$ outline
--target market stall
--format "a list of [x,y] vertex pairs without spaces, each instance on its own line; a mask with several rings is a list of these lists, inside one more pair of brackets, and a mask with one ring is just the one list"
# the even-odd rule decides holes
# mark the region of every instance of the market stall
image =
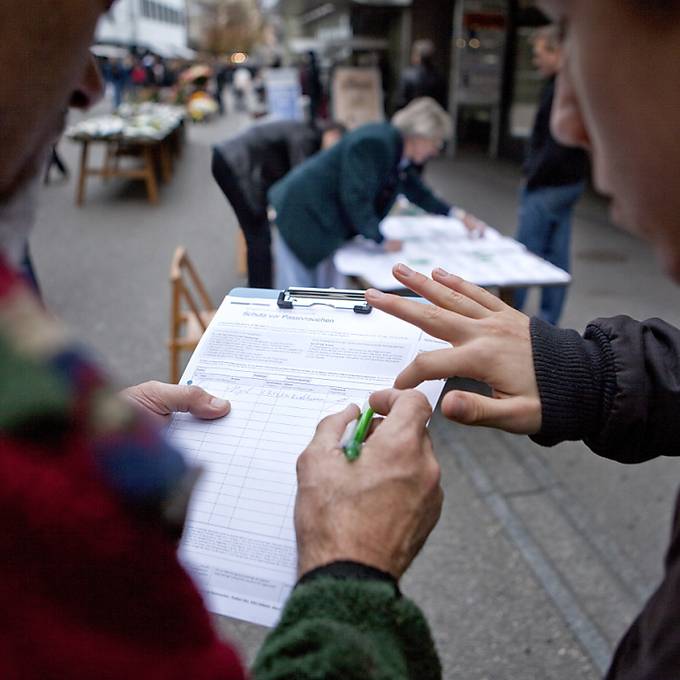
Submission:
[[[185,109],[181,107],[150,103],[138,105],[122,105],[115,114],[90,118],[70,127],[65,134],[69,139],[81,144],[79,175],[76,193],[76,205],[84,204],[87,179],[93,176],[100,177],[105,181],[114,178],[137,179],[145,182],[149,203],[158,203],[159,198],[158,187],[159,181],[169,182],[173,174],[175,161],[180,154],[184,136]],[[91,165],[89,157],[90,147],[94,144],[103,144],[105,147],[102,166]],[[122,158],[138,160],[133,166],[121,164]]]

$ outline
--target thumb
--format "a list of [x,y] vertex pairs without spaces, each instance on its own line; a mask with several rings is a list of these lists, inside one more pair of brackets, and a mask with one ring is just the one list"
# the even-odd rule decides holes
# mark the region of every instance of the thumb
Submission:
[[222,417],[230,412],[231,406],[229,402],[214,396],[197,386],[179,387],[186,392],[179,396],[174,409],[169,398],[168,405],[171,411],[183,411],[188,412],[198,418],[205,419],[214,419]]
[[541,421],[541,409],[540,400],[526,397],[492,398],[474,393],[459,391],[451,391],[442,399],[441,412],[449,419],[462,424],[491,427],[518,434],[535,434],[540,429]]

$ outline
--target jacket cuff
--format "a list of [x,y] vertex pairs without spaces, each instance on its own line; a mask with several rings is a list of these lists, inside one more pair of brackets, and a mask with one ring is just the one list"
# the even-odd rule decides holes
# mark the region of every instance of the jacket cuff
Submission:
[[407,598],[395,597],[392,586],[374,581],[339,580],[335,578],[323,577],[297,587],[288,600],[276,628],[271,632],[260,651],[254,667],[253,678],[297,678],[301,680],[316,678],[342,678],[346,680],[366,680],[370,678],[416,678],[420,680],[441,680],[441,668],[428,624],[419,608]]
[[607,343],[599,342],[600,338],[592,337],[586,340],[575,331],[556,328],[538,318],[532,318],[530,326],[534,366],[542,408],[542,424],[539,432],[530,438],[542,446],[552,446],[562,441],[586,439],[600,431],[603,418],[604,407],[608,391],[604,389],[610,382],[609,376],[613,375],[613,357]]
[[391,586],[396,596],[401,596],[397,580],[389,573],[367,565],[358,562],[348,561],[336,561],[329,564],[318,567],[307,572],[298,580],[296,587],[324,577],[340,580],[347,580],[370,581],[382,582]]

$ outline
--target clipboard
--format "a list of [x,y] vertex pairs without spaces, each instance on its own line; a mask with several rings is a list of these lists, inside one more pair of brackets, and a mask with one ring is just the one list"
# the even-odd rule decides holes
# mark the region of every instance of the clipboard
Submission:
[[290,287],[286,290],[242,288],[231,289],[229,295],[235,297],[269,299],[277,299],[277,305],[279,309],[290,309],[317,306],[325,306],[340,310],[351,310],[358,314],[370,314],[373,308],[366,302],[365,291],[353,289],[317,288]]
[[[441,349],[446,344],[422,333],[418,328],[375,309],[368,313],[354,310],[366,302],[361,291],[343,291],[331,289],[281,290],[234,288],[223,301],[187,366],[181,383],[199,385],[215,396],[230,400],[233,409],[222,421],[201,421],[185,413],[174,414],[167,436],[183,451],[187,459],[204,470],[193,495],[179,555],[203,593],[209,611],[267,626],[274,625],[296,580],[296,547],[293,518],[295,502],[297,458],[309,443],[321,419],[346,408],[351,403],[362,405],[373,391],[391,387],[397,374],[422,351]],[[422,386],[433,408],[441,394],[444,383],[439,381]]]

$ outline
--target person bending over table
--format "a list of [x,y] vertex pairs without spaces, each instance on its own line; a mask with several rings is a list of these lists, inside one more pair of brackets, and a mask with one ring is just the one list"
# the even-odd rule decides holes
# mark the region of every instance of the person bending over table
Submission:
[[267,193],[271,186],[286,175],[290,170],[321,150],[331,148],[345,134],[345,128],[340,123],[328,122],[312,125],[298,121],[272,121],[254,125],[213,148],[212,168],[213,176],[231,205],[244,235],[247,247],[248,286],[255,288],[272,288],[273,282],[270,225],[267,216]]
[[414,166],[421,165],[438,154],[453,132],[449,115],[432,98],[418,98],[394,115],[391,123],[367,124],[348,134],[334,147],[307,160],[274,185],[269,191],[270,219],[276,228],[274,242],[276,288],[284,289],[292,285],[310,287],[343,286],[332,262],[333,255],[343,244],[359,235],[383,245],[388,252],[401,249],[400,241],[386,241],[380,230],[380,223],[389,212],[400,193],[431,214],[457,216],[472,232],[481,232],[485,226],[481,221],[435,196],[423,182]]
[[[227,417],[230,405],[197,387],[143,383],[118,395],[103,373],[29,290],[18,272],[36,205],[31,189],[63,124],[69,104],[85,108],[102,96],[102,83],[88,49],[98,20],[114,4],[108,0],[3,0],[0,7],[0,196],[0,501],[2,516],[0,539],[0,600],[4,622],[0,655],[0,677],[32,680],[51,678],[242,680],[247,674],[233,646],[219,640],[200,596],[175,554],[189,495],[197,473],[166,440],[161,427],[173,411],[189,411],[201,418]],[[320,678],[437,680],[442,674],[429,629],[419,608],[399,593],[398,582],[438,519],[442,501],[439,471],[425,427],[432,411],[422,393],[389,391],[373,396],[372,406],[386,418],[369,438],[362,458],[350,465],[338,446],[345,426],[359,414],[356,405],[323,421],[299,461],[295,519],[300,580],[258,656],[251,676],[257,680]]]
[[[412,322],[433,335],[451,342],[452,348],[420,355],[395,382],[399,388],[412,387],[425,380],[455,376],[485,381],[493,390],[491,397],[457,391],[447,393],[441,411],[452,420],[529,435],[538,443],[549,447],[566,440],[583,440],[596,454],[626,464],[640,463],[659,456],[678,456],[680,446],[680,330],[657,318],[639,322],[623,315],[591,322],[582,336],[574,330],[561,330],[537,318],[530,319],[485,291],[441,270],[433,272],[433,281],[400,265],[394,273],[404,285],[436,304],[436,309],[377,292],[367,292],[367,300],[376,307]],[[611,197],[613,221],[650,241],[669,276],[680,284],[680,195],[676,186],[680,170],[680,77],[676,56],[680,51],[680,2],[651,2],[640,0],[543,0],[539,2],[565,32],[565,58],[557,80],[552,126],[555,138],[565,145],[580,146],[591,152],[597,188]],[[674,519],[663,580],[620,642],[605,680],[668,680],[680,677],[680,497],[675,506]],[[644,60],[640,60],[637,46],[648,45]]]

